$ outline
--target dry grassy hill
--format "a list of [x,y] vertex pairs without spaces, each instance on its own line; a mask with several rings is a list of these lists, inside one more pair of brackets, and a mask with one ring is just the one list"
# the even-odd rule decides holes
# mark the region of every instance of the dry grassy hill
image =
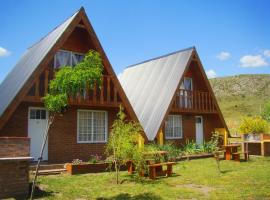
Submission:
[[226,77],[210,79],[211,84],[218,101],[221,109],[225,117],[225,119],[232,133],[236,132],[242,117],[244,116],[259,115],[266,101],[270,99],[270,75],[266,74],[256,74],[252,75],[246,74],[248,75],[241,75]]

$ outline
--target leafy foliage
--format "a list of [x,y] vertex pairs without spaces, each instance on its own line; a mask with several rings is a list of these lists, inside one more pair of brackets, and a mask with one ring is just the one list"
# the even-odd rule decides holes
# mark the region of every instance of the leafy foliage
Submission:
[[119,173],[121,165],[125,165],[127,161],[132,160],[136,167],[139,168],[143,162],[143,156],[142,151],[137,144],[138,139],[142,130],[141,126],[135,122],[126,121],[126,117],[122,106],[120,106],[120,110],[118,114],[117,113],[117,118],[114,122],[112,126],[111,136],[110,137],[106,147],[106,151],[107,155],[111,157],[112,163],[114,164],[116,173],[116,179],[117,185],[119,182]]
[[247,117],[243,118],[242,122],[239,128],[240,132],[244,134],[250,133],[254,134],[259,133],[268,133],[269,129],[269,125],[268,122],[260,117],[256,116],[257,117]]
[[94,51],[95,50],[90,50],[85,56],[82,62],[78,63],[75,67],[67,66],[62,66],[58,72],[56,72],[55,79],[51,80],[49,86],[49,93],[43,98],[45,106],[51,113],[59,113],[63,111],[67,108],[68,97],[75,97],[79,95],[83,96],[86,89],[93,88],[95,84],[101,85],[102,70],[103,70],[102,60],[98,52]]

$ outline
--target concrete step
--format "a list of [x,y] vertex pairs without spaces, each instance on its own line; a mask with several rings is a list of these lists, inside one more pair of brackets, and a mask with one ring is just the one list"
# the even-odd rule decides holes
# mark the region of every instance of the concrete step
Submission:
[[[49,170],[60,169],[64,169],[64,164],[40,164],[39,169],[40,170]],[[36,163],[35,165],[34,163],[30,165],[30,169],[31,171],[35,171],[36,169]]]
[[[67,171],[65,170],[67,169],[50,169],[48,170],[40,170],[38,171],[38,175],[54,175],[61,174]],[[35,171],[32,171],[32,174],[35,175]]]

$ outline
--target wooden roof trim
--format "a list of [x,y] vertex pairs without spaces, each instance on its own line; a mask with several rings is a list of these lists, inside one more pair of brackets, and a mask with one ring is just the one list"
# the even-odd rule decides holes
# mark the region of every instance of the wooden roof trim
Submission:
[[223,124],[223,125],[229,134],[230,134],[230,133],[224,118],[219,106],[216,98],[212,88],[206,74],[199,56],[197,52],[195,48],[194,53],[196,57],[196,60],[198,63],[199,68],[202,74],[204,80],[208,89],[208,92],[211,93],[212,97],[214,101],[214,103],[218,112],[218,114]]

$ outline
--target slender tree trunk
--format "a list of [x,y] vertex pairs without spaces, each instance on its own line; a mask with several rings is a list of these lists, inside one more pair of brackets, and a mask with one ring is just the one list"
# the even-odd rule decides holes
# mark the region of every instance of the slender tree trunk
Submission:
[[40,163],[42,159],[43,154],[47,140],[48,136],[48,132],[50,127],[53,122],[54,118],[54,115],[53,115],[49,117],[45,130],[43,137],[43,142],[41,148],[40,155],[38,159],[38,161],[36,167],[34,179],[32,184],[32,188],[31,193],[30,200],[32,200],[34,196],[35,186],[38,174],[38,170],[39,170]]

